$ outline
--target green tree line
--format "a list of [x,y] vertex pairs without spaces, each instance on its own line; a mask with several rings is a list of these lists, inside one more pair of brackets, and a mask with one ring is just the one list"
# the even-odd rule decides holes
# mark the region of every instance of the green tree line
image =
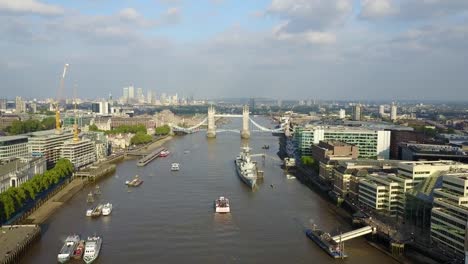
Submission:
[[0,222],[7,220],[16,212],[23,207],[26,203],[35,199],[38,194],[48,189],[53,185],[58,183],[62,179],[71,174],[75,170],[73,165],[68,159],[60,159],[56,164],[54,168],[45,172],[42,174],[37,174],[29,180],[18,187],[10,187],[4,192],[0,194]]
[[31,119],[23,121],[21,121],[17,120],[12,123],[12,125],[6,128],[6,132],[10,134],[15,135],[38,131],[52,129],[55,127],[55,117],[47,117],[42,120],[42,121]]
[[138,132],[132,137],[130,142],[133,146],[134,143],[135,145],[144,144],[151,142],[153,138],[152,136],[144,133]]
[[162,126],[156,127],[155,130],[155,134],[158,135],[166,135],[170,133],[170,127],[168,125],[164,125]]

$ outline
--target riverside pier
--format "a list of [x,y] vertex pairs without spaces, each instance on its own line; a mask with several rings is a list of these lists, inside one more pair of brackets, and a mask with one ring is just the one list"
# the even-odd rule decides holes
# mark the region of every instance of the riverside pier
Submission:
[[163,147],[161,147],[159,148],[147,155],[142,158],[137,162],[137,166],[145,166],[159,156],[162,151],[167,150]]

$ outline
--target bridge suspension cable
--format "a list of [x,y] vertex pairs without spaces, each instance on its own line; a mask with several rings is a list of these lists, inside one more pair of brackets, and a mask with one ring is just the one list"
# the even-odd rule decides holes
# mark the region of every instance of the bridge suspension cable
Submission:
[[171,127],[172,127],[178,130],[189,131],[193,130],[199,127],[205,123],[207,122],[207,118],[204,119],[204,120],[197,124],[191,127],[187,128],[182,127],[172,124],[171,123]]

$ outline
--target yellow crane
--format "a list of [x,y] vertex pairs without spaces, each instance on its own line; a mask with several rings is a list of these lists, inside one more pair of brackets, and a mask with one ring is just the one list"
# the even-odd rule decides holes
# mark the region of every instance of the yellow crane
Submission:
[[65,64],[64,67],[62,77],[60,81],[60,85],[56,102],[55,103],[55,109],[56,133],[60,134],[62,132],[61,125],[60,111],[59,104],[61,98],[60,98],[64,88],[64,81],[69,64]]

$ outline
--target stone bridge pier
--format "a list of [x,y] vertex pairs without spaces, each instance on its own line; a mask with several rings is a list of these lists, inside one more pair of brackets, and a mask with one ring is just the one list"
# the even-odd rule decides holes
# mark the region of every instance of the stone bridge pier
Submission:
[[212,106],[211,105],[208,109],[207,126],[207,132],[206,134],[208,138],[214,138],[216,137],[216,133],[215,114],[215,108]]

